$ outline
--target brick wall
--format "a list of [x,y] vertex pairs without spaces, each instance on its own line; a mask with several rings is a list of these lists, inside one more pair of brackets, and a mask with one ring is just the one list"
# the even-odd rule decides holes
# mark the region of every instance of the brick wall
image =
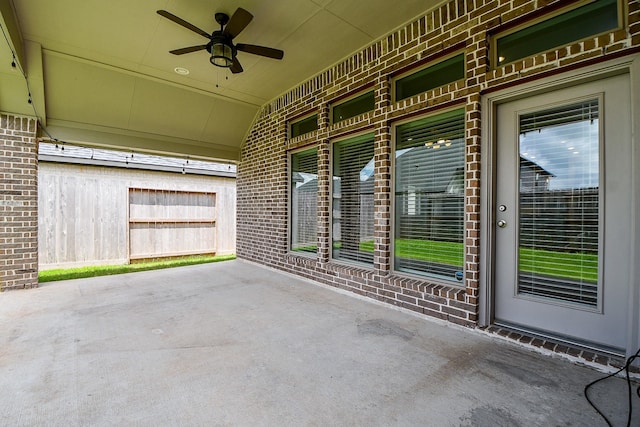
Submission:
[[38,283],[38,270],[37,173],[37,146],[36,137],[37,121],[33,118],[4,114],[0,114],[0,283],[0,290],[37,287]]
[[[420,18],[300,85],[263,108],[247,138],[238,171],[238,194],[237,245],[238,256],[381,301],[460,324],[474,325],[478,318],[478,302],[480,229],[481,95],[516,83],[543,77],[640,51],[640,2],[627,0],[625,28],[575,43],[494,69],[489,65],[490,35],[511,26],[523,24],[573,2],[540,0],[454,0],[428,12]],[[466,110],[465,277],[462,287],[396,273],[391,270],[391,193],[392,124],[397,121],[436,112],[454,106],[464,106]],[[360,267],[330,260],[331,233],[330,222],[330,146],[333,139],[364,130],[375,133],[375,247],[373,268]],[[287,158],[289,150],[305,146],[317,146],[319,161],[318,194],[318,253],[315,258],[288,253],[288,181]],[[414,66],[437,60],[447,53],[464,51],[466,59],[466,79],[394,103],[391,96],[391,78]],[[329,122],[329,105],[333,100],[373,85],[377,105],[374,111],[334,124]],[[317,131],[291,139],[287,139],[287,124],[290,119],[310,112],[318,112],[319,126]]]

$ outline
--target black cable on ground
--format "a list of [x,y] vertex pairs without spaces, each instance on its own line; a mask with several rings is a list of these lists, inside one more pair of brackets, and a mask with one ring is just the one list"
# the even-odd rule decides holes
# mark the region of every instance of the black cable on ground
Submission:
[[[610,421],[606,416],[595,404],[589,397],[588,392],[589,388],[598,383],[605,380],[618,375],[620,372],[625,371],[628,399],[628,413],[626,426],[630,427],[632,418],[633,406],[632,398],[633,396],[630,374],[630,368],[633,362],[638,358],[640,358],[640,348],[633,356],[632,356],[627,359],[625,365],[615,372],[592,382],[585,386],[584,391],[585,397],[589,403],[605,421],[609,427],[613,427]],[[637,386],[636,393],[640,398],[640,386]]]

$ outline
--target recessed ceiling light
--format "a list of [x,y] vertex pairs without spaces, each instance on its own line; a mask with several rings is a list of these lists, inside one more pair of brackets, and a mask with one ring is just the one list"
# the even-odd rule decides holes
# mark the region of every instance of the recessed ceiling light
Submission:
[[187,75],[191,72],[187,69],[182,67],[176,67],[174,70],[177,74],[182,75]]

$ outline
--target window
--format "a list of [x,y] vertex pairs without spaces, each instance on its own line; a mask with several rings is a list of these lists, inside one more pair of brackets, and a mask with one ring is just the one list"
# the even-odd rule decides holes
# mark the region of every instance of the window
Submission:
[[333,106],[332,111],[332,122],[335,123],[342,121],[373,110],[375,106],[374,92],[371,91]]
[[397,126],[396,131],[395,170],[395,217],[394,240],[394,268],[398,271],[428,276],[433,276],[460,282],[463,277],[464,245],[464,167],[465,163],[464,110],[457,110]]
[[369,134],[333,143],[333,175],[332,238],[333,258],[338,259],[373,264],[374,238],[374,136]]
[[307,133],[314,131],[318,129],[318,117],[317,115],[318,114],[306,117],[293,122],[290,125],[290,139],[301,135]]
[[519,117],[519,173],[519,222],[518,293],[552,298],[595,307],[598,303],[598,290],[599,236],[601,227],[599,223],[600,197],[600,139],[599,100],[595,98],[536,112],[524,114]]
[[291,192],[290,220],[291,230],[291,251],[317,253],[317,186],[318,182],[317,149],[313,148],[291,154],[291,174],[290,178]]
[[569,44],[575,41],[615,29],[619,26],[618,16],[618,0],[597,0],[577,8],[514,32],[497,36],[494,59],[495,64],[501,65],[561,46]]
[[458,55],[411,74],[405,77],[399,78],[395,83],[395,99],[398,101],[412,96],[461,79],[465,78],[464,54],[458,54]]

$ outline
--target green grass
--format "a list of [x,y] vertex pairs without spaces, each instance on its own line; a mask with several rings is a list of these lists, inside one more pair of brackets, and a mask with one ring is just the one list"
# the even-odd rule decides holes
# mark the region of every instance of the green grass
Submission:
[[[582,253],[558,252],[538,249],[520,248],[520,271],[561,278],[597,283],[598,277],[598,255],[590,253]],[[462,267],[464,258],[464,248],[462,243],[446,242],[412,239],[397,239],[395,243],[396,257],[444,264]],[[374,247],[373,240],[360,243],[360,250],[373,253]]]
[[292,247],[292,251],[299,252],[316,252],[317,250],[317,245],[306,245],[308,246],[304,246]]
[[40,283],[63,280],[109,275],[168,268],[198,264],[231,260],[237,257],[233,255],[207,256],[196,256],[171,259],[166,259],[122,265],[93,266],[63,269],[55,269],[40,271],[38,278]]
[[[397,257],[444,264],[462,267],[464,259],[464,246],[460,243],[425,240],[413,239],[397,239],[395,242],[395,256]],[[360,243],[360,250],[366,252],[374,252],[374,241],[366,241]]]
[[580,253],[558,252],[545,250],[525,248],[520,248],[520,264],[519,268],[521,271],[532,272],[538,274],[572,279],[589,282],[597,282],[598,278],[598,258],[597,254],[587,253]]
[[464,261],[464,246],[460,243],[424,240],[402,239],[395,240],[395,251],[396,257],[405,258],[431,262],[456,266],[462,268]]
[[[596,283],[598,279],[598,254],[582,253],[558,252],[538,249],[520,248],[519,270],[536,274],[555,277]],[[464,247],[462,243],[412,239],[397,239],[395,243],[395,256],[402,258],[431,262],[455,266],[462,268],[464,260]],[[373,239],[359,243],[360,251],[373,253],[374,249]],[[340,244],[334,243],[334,248],[339,248]],[[316,249],[311,246],[307,249]]]

